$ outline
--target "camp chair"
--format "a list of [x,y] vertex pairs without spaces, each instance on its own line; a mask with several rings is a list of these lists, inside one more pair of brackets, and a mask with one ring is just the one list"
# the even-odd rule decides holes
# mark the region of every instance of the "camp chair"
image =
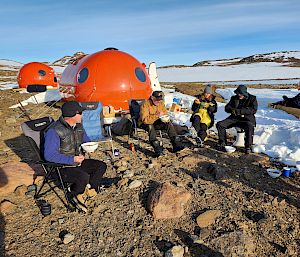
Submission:
[[112,132],[108,133],[108,138],[105,138],[103,134],[102,128],[104,124],[104,119],[102,114],[103,108],[102,102],[80,102],[81,106],[85,108],[85,111],[83,111],[82,123],[85,130],[88,136],[92,141],[96,141],[99,143],[110,143],[112,154],[113,157],[114,155],[114,147],[111,133]]
[[[70,205],[70,204],[67,192],[67,188],[61,176],[60,169],[66,167],[71,167],[64,165],[45,161],[43,157],[43,151],[44,131],[54,122],[53,118],[49,117],[44,117],[38,119],[27,121],[21,124],[21,128],[29,143],[36,156],[35,162],[41,165],[46,175],[41,186],[34,196],[36,200],[42,196],[41,192],[45,184],[48,184],[50,188],[58,197],[61,200],[68,210],[73,210]],[[58,180],[58,186],[61,186],[63,189],[66,201],[66,204],[63,200],[57,193],[54,186],[51,185],[51,181]]]

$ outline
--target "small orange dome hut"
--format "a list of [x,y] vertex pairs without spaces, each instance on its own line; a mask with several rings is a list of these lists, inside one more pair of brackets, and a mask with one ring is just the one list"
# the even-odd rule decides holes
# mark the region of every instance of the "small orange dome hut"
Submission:
[[17,77],[18,83],[20,88],[28,88],[28,86],[32,86],[38,88],[39,86],[42,87],[50,86],[54,87],[58,87],[58,84],[56,75],[53,68],[52,68],[45,64],[37,62],[32,62],[24,65],[20,70]]
[[146,99],[150,96],[152,91],[151,87],[151,83],[144,65],[135,58],[127,53],[118,50],[114,48],[107,48],[107,49],[88,55],[83,56],[71,64],[67,66],[62,74],[60,82],[60,90],[65,96],[66,100],[74,99],[80,102],[102,102],[103,105],[111,105],[116,109],[128,109],[128,100],[133,99]]

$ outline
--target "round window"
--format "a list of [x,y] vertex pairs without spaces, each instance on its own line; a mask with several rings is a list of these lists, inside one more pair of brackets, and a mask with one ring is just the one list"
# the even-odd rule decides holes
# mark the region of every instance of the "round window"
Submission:
[[79,83],[82,83],[86,81],[88,77],[89,73],[88,74],[88,70],[87,68],[83,68],[78,74],[78,75],[77,79]]
[[42,70],[39,70],[38,73],[40,76],[45,76],[46,75],[46,71]]
[[146,81],[146,76],[144,72],[141,68],[140,69],[139,67],[135,69],[135,74],[139,81],[144,82]]

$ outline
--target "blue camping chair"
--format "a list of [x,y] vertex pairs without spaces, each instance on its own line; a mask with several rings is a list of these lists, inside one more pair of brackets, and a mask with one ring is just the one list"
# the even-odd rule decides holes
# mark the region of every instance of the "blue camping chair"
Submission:
[[80,104],[86,109],[83,113],[83,117],[82,122],[84,128],[88,136],[92,141],[96,141],[100,143],[103,142],[109,142],[111,145],[112,152],[112,156],[113,156],[114,150],[113,142],[112,137],[113,136],[109,135],[109,138],[105,138],[103,134],[102,127],[103,127],[102,112],[103,106],[101,102],[81,102]]

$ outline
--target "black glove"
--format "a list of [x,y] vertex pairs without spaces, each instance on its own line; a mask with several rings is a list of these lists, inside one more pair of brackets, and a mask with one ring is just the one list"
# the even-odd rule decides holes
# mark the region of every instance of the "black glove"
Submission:
[[241,116],[241,109],[236,109],[235,112],[237,116]]
[[232,109],[232,114],[235,116],[240,116],[241,114],[241,109]]

